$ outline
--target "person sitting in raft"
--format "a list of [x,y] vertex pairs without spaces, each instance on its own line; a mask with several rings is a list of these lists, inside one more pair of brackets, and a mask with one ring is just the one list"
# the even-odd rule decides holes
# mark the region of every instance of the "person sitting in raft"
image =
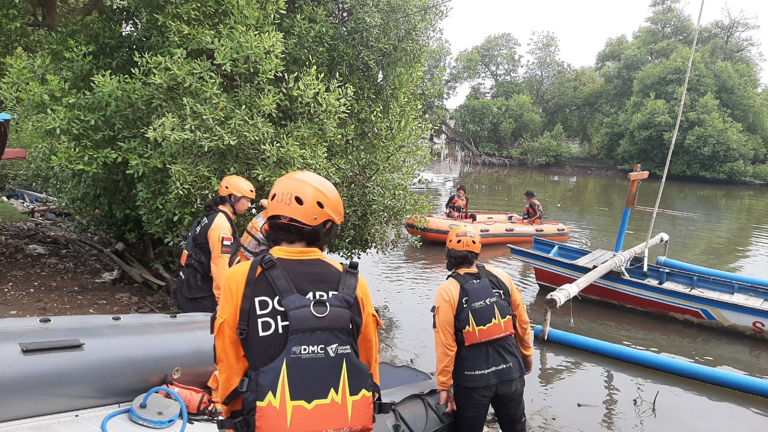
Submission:
[[446,216],[457,219],[471,219],[472,221],[476,221],[476,215],[468,213],[469,198],[466,194],[466,189],[464,185],[458,186],[456,194],[450,196],[445,206],[446,210]]
[[524,194],[527,203],[525,208],[523,217],[513,216],[509,216],[509,218],[512,222],[536,224],[541,224],[543,217],[543,209],[540,203],[535,198],[535,193],[530,190],[526,190]]

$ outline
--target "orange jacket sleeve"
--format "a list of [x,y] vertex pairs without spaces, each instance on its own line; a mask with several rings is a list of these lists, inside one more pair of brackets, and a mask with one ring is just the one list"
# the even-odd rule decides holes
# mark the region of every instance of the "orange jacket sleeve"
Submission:
[[223,242],[229,241],[230,246],[234,242],[234,238],[231,227],[224,214],[219,214],[215,217],[208,234],[208,242],[211,252],[211,272],[213,280],[213,291],[217,301],[220,301],[222,282],[226,273],[229,268],[230,253],[223,253],[222,248]]
[[452,383],[452,375],[457,347],[454,330],[455,326],[455,312],[458,300],[459,284],[453,279],[448,279],[439,286],[435,301],[433,313],[433,327],[435,340],[436,360],[436,376],[439,390],[448,390]]
[[382,325],[377,313],[373,306],[369,288],[366,281],[360,276],[357,291],[358,300],[361,307],[363,322],[358,340],[358,344],[360,359],[370,370],[376,383],[380,385],[379,368],[379,347],[378,328]]
[[533,356],[532,335],[529,317],[528,318],[526,307],[519,290],[514,284],[508,274],[500,269],[492,268],[487,268],[499,277],[508,287],[510,292],[512,309],[516,317],[516,326],[515,337],[521,352],[522,356]]
[[[236,334],[240,305],[242,301],[243,291],[250,267],[250,261],[233,266],[228,272],[224,280],[222,293],[214,326],[214,336],[218,375],[219,395],[223,400],[238,384],[247,371],[248,367],[240,340]],[[224,415],[228,417],[230,412],[241,408],[241,397],[228,407],[222,407]]]

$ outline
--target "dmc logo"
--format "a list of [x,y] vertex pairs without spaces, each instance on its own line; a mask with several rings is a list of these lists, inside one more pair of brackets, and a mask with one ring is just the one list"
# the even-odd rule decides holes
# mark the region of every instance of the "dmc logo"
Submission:
[[332,357],[336,355],[337,347],[338,349],[338,344],[334,344],[334,345],[327,346],[326,349],[327,351]]
[[319,345],[315,346],[301,346],[301,354],[323,354],[325,349],[326,348],[322,345]]
[[296,345],[291,348],[291,353],[292,357],[311,358],[321,358],[325,356],[325,346],[321,345]]

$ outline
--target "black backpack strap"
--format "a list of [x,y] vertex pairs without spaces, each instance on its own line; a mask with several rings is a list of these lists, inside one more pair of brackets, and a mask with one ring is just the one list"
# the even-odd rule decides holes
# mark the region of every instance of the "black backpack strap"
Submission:
[[[243,293],[236,332],[237,336],[241,341],[244,344],[248,334],[251,305],[254,299],[256,287],[256,277],[261,263],[251,261]],[[249,378],[243,377],[240,381],[237,387],[232,390],[221,402],[223,406],[228,406],[238,398],[244,394],[247,389]],[[238,430],[232,426],[226,429]]]
[[339,294],[345,294],[351,298],[355,298],[356,294],[359,272],[358,273],[359,263],[355,261],[352,261],[348,264],[343,264],[339,285],[337,290]]
[[236,334],[242,342],[248,335],[251,304],[253,303],[256,289],[256,278],[261,262],[257,262],[251,261],[243,293],[240,309]]
[[477,263],[476,266],[478,270],[478,272],[481,277],[481,278],[485,278],[488,279],[489,277],[489,271],[485,268],[486,267],[482,264]]
[[261,264],[262,270],[280,299],[283,300],[293,295],[298,295],[297,291],[285,272],[275,259],[271,254],[267,254],[261,257]]
[[470,281],[468,277],[457,272],[452,272],[446,279],[452,278],[456,280],[459,284],[462,287]]
[[221,209],[217,209],[214,211],[223,214],[226,218],[230,226],[232,231],[233,237],[239,237],[236,227],[233,220],[227,212]]

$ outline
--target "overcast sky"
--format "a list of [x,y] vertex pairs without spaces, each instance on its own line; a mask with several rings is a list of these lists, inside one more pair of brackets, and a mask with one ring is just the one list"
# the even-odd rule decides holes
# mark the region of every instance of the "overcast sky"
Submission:
[[[449,40],[454,56],[460,51],[481,43],[486,36],[498,33],[509,32],[515,35],[522,44],[521,51],[524,55],[532,31],[553,31],[560,41],[561,59],[575,66],[593,65],[597,54],[604,46],[607,39],[624,34],[631,38],[633,32],[641,26],[648,15],[650,0],[552,0],[530,1],[500,0],[453,0],[448,4],[451,8],[447,19],[443,22],[444,36]],[[758,21],[763,27],[755,34],[762,44],[762,52],[768,52],[768,0],[705,0],[702,25],[719,18],[726,3],[734,14],[741,10],[758,15]],[[686,10],[695,24],[701,4],[700,0],[684,1]],[[457,94],[446,103],[450,109],[462,104],[469,87],[464,85]],[[768,77],[762,72],[762,81],[766,82]],[[763,63],[763,71],[768,65]]]

